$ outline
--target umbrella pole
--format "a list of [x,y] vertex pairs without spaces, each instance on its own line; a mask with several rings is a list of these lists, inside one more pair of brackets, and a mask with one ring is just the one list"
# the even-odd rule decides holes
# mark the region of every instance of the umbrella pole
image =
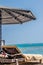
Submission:
[[1,13],[2,13],[0,9],[0,54],[2,49],[1,47],[2,35],[2,17]]

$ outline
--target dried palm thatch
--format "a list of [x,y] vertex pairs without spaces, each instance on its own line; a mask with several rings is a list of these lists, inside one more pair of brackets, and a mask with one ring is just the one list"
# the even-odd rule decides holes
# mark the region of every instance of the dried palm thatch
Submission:
[[23,23],[27,21],[33,20],[37,19],[35,17],[30,10],[26,10],[18,9],[8,8],[4,7],[0,7],[0,23],[5,24],[16,24]]

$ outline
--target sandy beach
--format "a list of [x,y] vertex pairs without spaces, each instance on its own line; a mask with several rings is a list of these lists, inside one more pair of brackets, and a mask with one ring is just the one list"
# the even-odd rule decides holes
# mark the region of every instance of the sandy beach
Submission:
[[34,61],[38,62],[43,63],[43,55],[39,54],[23,54],[26,58],[27,61],[33,61],[34,63]]

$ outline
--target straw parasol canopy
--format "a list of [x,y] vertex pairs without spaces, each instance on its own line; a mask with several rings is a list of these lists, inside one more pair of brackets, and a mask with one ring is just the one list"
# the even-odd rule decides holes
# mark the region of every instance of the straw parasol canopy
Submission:
[[21,24],[28,21],[33,20],[37,19],[35,17],[30,10],[26,10],[18,9],[10,8],[4,7],[0,7],[0,24]]

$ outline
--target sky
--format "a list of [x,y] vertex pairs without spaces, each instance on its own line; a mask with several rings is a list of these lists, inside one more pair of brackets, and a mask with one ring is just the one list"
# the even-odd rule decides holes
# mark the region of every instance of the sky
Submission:
[[37,20],[33,20],[29,22],[23,23],[25,24],[21,24],[15,25],[17,24],[13,25],[6,25],[2,26],[2,39],[5,40],[6,44],[14,44],[23,43],[21,44],[26,43],[43,43],[43,0],[0,0],[0,6],[10,7],[13,8],[11,7],[15,8],[19,8],[22,9],[31,10],[34,15],[35,15],[36,19]]

